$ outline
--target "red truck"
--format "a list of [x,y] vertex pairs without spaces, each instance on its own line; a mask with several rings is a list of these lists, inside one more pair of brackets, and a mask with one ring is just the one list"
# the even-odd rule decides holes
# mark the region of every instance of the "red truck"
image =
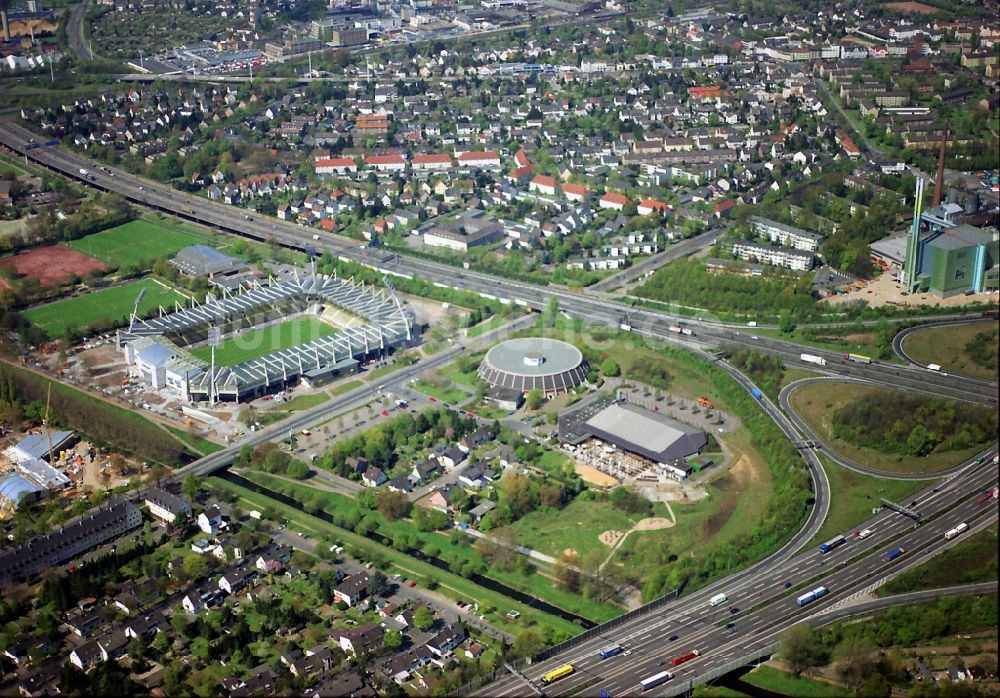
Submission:
[[685,663],[701,655],[698,650],[694,650],[684,654],[671,659],[671,665],[675,667]]

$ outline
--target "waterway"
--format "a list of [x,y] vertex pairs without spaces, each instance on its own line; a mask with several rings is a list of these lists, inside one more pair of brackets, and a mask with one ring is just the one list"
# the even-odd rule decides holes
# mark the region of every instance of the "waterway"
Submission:
[[[595,623],[586,618],[569,612],[528,595],[493,579],[479,574],[472,574],[467,577],[478,585],[509,597],[538,610],[574,623],[585,629],[596,627]],[[228,467],[212,474],[256,493],[262,494],[293,508],[306,513],[303,505],[297,500],[285,494],[269,489],[230,471]],[[419,551],[408,551],[406,554],[450,573],[449,563],[439,558],[428,556]],[[392,540],[376,532],[368,532],[367,537],[389,547],[393,544]],[[330,523],[334,523],[332,517],[326,510],[309,514]]]

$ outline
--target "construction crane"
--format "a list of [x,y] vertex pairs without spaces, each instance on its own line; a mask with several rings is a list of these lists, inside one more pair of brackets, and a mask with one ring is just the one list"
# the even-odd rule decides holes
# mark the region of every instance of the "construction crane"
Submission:
[[51,397],[51,391],[52,385],[49,381],[45,410],[42,422],[45,430],[48,444],[48,449],[49,463],[53,464],[53,449],[51,435],[51,431],[49,428],[49,412]]
[[135,301],[133,311],[130,318],[129,331],[131,333],[133,329],[138,314],[139,306],[146,292],[146,288],[144,286],[139,292]]

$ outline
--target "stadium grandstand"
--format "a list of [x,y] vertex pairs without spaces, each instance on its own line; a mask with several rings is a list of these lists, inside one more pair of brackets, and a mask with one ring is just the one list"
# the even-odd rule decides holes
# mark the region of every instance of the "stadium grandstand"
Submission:
[[[222,289],[222,298],[209,295],[204,302],[144,320],[134,318],[128,330],[119,332],[119,344],[129,364],[137,366],[144,381],[155,389],[165,388],[191,401],[246,401],[302,381],[318,384],[338,374],[353,372],[361,361],[383,355],[411,340],[412,323],[388,283],[384,289],[340,278],[311,274],[277,282],[257,283],[234,294]],[[222,339],[238,336],[248,331],[302,317],[324,318],[330,315],[346,315],[357,320],[338,327],[335,333],[228,366],[212,368],[188,352],[209,343],[210,330],[215,328]]]

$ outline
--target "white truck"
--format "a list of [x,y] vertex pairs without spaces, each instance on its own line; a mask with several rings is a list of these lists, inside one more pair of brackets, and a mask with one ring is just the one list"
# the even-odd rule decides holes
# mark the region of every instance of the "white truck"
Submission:
[[803,353],[799,355],[801,361],[821,366],[826,366],[827,362],[825,358],[819,356]]
[[712,597],[709,602],[710,606],[714,607],[722,604],[727,602],[728,599],[726,593],[721,593]]

